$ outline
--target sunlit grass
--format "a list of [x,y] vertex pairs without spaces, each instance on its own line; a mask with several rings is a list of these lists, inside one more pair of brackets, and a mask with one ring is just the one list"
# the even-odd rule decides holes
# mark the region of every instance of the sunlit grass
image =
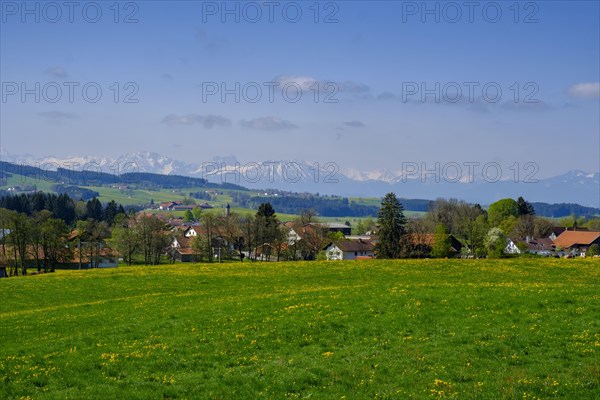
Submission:
[[600,263],[596,260],[445,260],[186,265],[168,265],[153,267],[124,267],[109,270],[61,271],[51,274],[0,280],[0,399],[170,398],[274,399],[289,398],[416,398],[455,398],[459,399],[536,398],[596,399],[599,391],[600,311],[598,290]]

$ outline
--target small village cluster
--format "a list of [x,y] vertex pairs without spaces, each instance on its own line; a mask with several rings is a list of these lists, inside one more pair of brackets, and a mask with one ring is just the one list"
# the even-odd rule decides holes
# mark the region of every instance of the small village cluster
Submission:
[[[314,215],[304,215],[293,221],[279,222],[270,203],[263,203],[255,216],[243,217],[232,212],[228,204],[221,213],[202,211],[213,207],[207,203],[187,205],[179,201],[161,203],[156,209],[122,216],[111,228],[103,222],[80,221],[77,226],[58,235],[53,246],[45,226],[36,228],[33,224],[27,232],[29,239],[19,243],[17,233],[5,228],[0,230],[0,278],[18,274],[16,264],[20,264],[24,275],[27,268],[36,268],[38,273],[56,269],[116,268],[120,263],[132,264],[134,254],[144,257],[144,264],[158,264],[162,262],[207,262],[227,260],[275,261],[318,260],[364,260],[376,258],[417,258],[444,257],[467,258],[531,255],[556,258],[599,257],[600,231],[582,227],[553,227],[546,229],[543,237],[500,235],[494,253],[475,251],[472,243],[445,231],[433,233],[413,228],[419,218],[412,219],[413,226],[391,241],[385,242],[381,225],[374,225],[363,234],[354,234],[349,222],[319,222]],[[197,216],[192,219],[173,216],[172,211],[183,211],[191,215],[193,210]],[[380,253],[384,243],[392,243],[393,256]],[[488,231],[486,238],[495,231],[501,232],[497,227]],[[260,216],[262,207],[267,211],[267,217]],[[445,250],[440,254],[439,249],[442,242]]]
[[[318,240],[319,232],[324,232],[320,248],[327,260],[362,260],[376,258],[375,248],[378,238],[376,232],[368,232],[363,235],[352,235],[350,226],[336,222],[330,223],[313,223],[301,224],[297,222],[285,222],[280,224],[285,233],[284,241],[275,245],[268,243],[264,243],[249,251],[244,251],[244,256],[253,259],[267,261],[278,261],[277,254],[295,252],[294,259],[305,259],[301,249],[302,241],[312,242],[308,247]],[[529,254],[548,257],[564,258],[585,257],[590,247],[595,244],[600,246],[600,231],[591,231],[585,228],[552,227],[548,237],[536,238],[528,236],[524,238],[507,238],[504,253],[508,255],[522,255]],[[192,239],[207,233],[200,223],[185,223],[179,217],[166,221],[172,227],[173,237],[170,251],[174,260],[181,262],[197,262],[192,244]],[[413,247],[419,247],[422,258],[430,257],[437,236],[432,233],[408,233],[407,239]],[[449,233],[450,257],[472,258],[457,238]],[[218,234],[213,240],[213,247],[223,252],[227,251],[234,252],[236,247]],[[329,233],[337,233],[336,239],[331,240],[327,239]],[[265,246],[270,248],[269,257],[266,256]]]

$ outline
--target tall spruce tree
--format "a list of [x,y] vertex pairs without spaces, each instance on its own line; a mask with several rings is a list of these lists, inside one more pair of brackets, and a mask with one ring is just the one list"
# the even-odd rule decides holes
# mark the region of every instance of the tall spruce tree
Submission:
[[378,229],[377,233],[378,239],[375,249],[378,258],[397,258],[401,255],[400,239],[405,233],[406,218],[403,213],[404,209],[394,193],[387,193],[382,202],[378,214],[377,223]]
[[279,225],[275,211],[271,204],[267,202],[268,203],[261,203],[257,211],[255,219],[257,244],[262,247],[263,254],[266,255],[266,259],[269,260],[272,252],[272,248],[278,237],[279,229]]
[[518,209],[519,216],[527,215],[531,215],[531,216],[535,215],[535,210],[532,204],[525,200],[524,199],[523,197],[519,197],[517,201]]

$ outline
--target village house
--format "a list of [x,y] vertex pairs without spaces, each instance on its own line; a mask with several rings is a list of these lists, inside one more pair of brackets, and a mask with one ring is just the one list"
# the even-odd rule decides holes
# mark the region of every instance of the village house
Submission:
[[195,253],[192,247],[192,238],[193,237],[189,236],[182,235],[174,237],[171,246],[171,258],[173,261],[184,262],[190,262],[199,261],[199,257]]
[[159,210],[172,211],[173,211],[175,206],[180,205],[183,203],[180,201],[168,201],[166,202],[161,202],[159,205]]
[[375,256],[374,251],[374,245],[370,241],[360,238],[358,239],[347,239],[330,242],[324,249],[328,260],[354,260],[359,259],[372,258]]
[[329,223],[321,223],[320,225],[325,228],[328,232],[340,232],[345,236],[347,236],[351,235],[351,227],[347,225],[340,223],[335,222],[331,222]]
[[336,223],[308,223],[304,225],[291,221],[282,224],[288,229],[287,237],[287,241],[290,246],[295,244],[303,238],[304,236],[314,234],[320,228],[323,234],[339,232],[343,234],[345,237],[351,235],[351,227],[344,224]]
[[565,227],[551,227],[550,230],[550,235],[547,237],[553,241],[562,233],[567,230],[566,229]]
[[117,251],[107,246],[103,240],[90,242],[88,241],[81,241],[78,230],[73,230],[67,237],[67,247],[70,251],[71,255],[70,259],[67,263],[60,264],[57,268],[75,269],[102,268],[114,268],[118,267],[119,255]]
[[511,254],[515,255],[527,253],[545,256],[549,256],[555,254],[555,245],[551,238],[535,238],[528,236],[522,239],[507,239],[507,244],[504,250],[505,254]]
[[600,245],[600,232],[594,231],[573,231],[567,230],[562,233],[554,240],[554,244],[557,251],[561,251],[573,255],[585,256],[587,251],[592,244],[596,244]]
[[553,227],[550,229],[551,233],[550,232],[549,238],[554,241],[561,234],[566,231],[589,231],[587,228],[574,226],[575,227]]
[[[51,269],[74,269],[105,268],[113,268],[118,266],[118,261],[119,255],[115,250],[99,243],[77,242],[74,241],[69,244],[59,256],[56,262],[49,265],[46,262],[46,255],[41,247],[36,250],[35,246],[27,244],[25,264],[28,269],[44,268],[45,264]],[[4,258],[4,254],[8,255],[13,253],[13,249],[11,245],[0,245],[0,264],[5,265],[11,264],[15,261],[10,257]]]
[[506,240],[506,245],[503,251],[506,254],[511,254],[515,255],[517,254],[521,254],[521,250],[519,249],[517,245],[518,241],[508,238]]
[[293,246],[301,240],[301,236],[300,235],[296,230],[301,231],[301,226],[298,225],[293,222],[289,221],[291,222],[286,222],[281,225],[285,226],[288,230],[287,235],[287,243],[289,246]]
[[[418,254],[423,257],[429,257],[435,243],[435,234],[429,233],[413,233],[408,236],[411,244]],[[448,235],[450,243],[450,257],[461,253],[462,247],[463,247],[460,241],[451,234]]]
[[[202,257],[193,247],[193,239],[201,235],[205,235],[206,231],[199,225],[181,225],[173,228],[173,239],[169,248],[168,253],[172,261],[185,262],[199,262]],[[235,250],[233,245],[229,243],[220,235],[216,235],[211,240],[211,245],[215,258],[219,258],[219,252],[224,255],[226,251],[230,253]]]

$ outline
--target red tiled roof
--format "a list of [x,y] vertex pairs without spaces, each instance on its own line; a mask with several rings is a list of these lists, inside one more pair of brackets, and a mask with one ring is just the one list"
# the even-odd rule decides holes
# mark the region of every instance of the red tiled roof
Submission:
[[554,241],[555,245],[565,249],[569,248],[575,245],[589,245],[599,240],[600,236],[600,232],[588,231],[565,231],[558,236]]

